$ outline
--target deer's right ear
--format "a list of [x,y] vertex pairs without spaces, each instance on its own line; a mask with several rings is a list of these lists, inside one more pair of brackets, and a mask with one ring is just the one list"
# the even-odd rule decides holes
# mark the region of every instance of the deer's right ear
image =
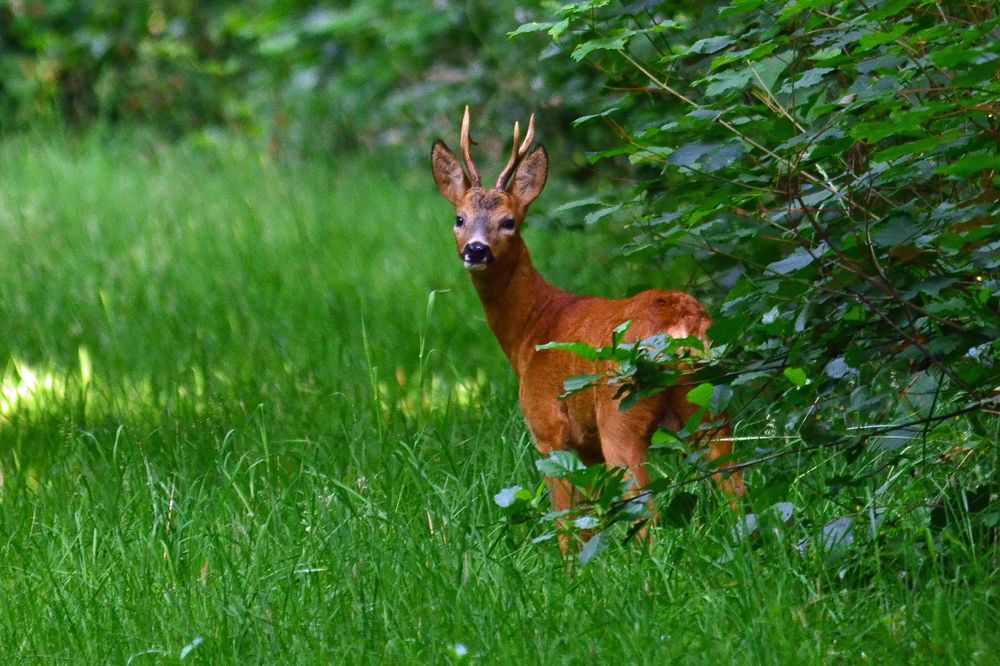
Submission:
[[441,140],[437,140],[434,144],[432,151],[432,170],[437,186],[446,199],[457,206],[469,188],[470,183],[460,163],[456,157]]

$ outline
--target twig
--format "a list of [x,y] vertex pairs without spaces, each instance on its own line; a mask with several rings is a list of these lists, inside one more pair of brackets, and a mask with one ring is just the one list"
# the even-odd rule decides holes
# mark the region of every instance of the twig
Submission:
[[931,423],[937,423],[980,410],[992,401],[988,399],[975,401],[961,408],[948,413],[898,424],[875,426],[869,426],[865,428],[874,431],[862,434],[857,440],[851,442],[839,441],[816,444],[779,451],[744,462],[729,465],[723,468],[678,481],[653,491],[647,491],[632,497],[615,502],[612,506],[624,505],[634,501],[650,501],[655,495],[710,480],[719,475],[740,471],[795,454],[806,453],[826,448],[832,448],[863,443],[865,441],[881,434]]

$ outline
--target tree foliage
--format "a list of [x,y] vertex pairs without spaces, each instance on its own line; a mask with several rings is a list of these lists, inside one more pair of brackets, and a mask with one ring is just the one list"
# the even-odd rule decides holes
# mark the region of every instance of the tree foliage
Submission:
[[[802,0],[780,3],[741,0],[703,5],[699,13],[677,11],[674,3],[596,1],[550,4],[545,14],[516,33],[547,32],[568,62],[581,61],[604,76],[604,94],[578,123],[605,123],[619,139],[591,157],[595,162],[627,156],[637,182],[625,206],[634,232],[626,254],[669,271],[672,262],[694,257],[703,274],[702,289],[725,292],[711,334],[719,352],[705,359],[700,382],[731,392],[730,415],[758,448],[742,447],[749,466],[762,467],[755,490],[758,509],[785,499],[790,485],[881,515],[888,503],[887,488],[914,490],[898,512],[934,504],[954,482],[994,495],[998,400],[1000,221],[1000,13],[994,3],[941,3],[901,0],[867,3]],[[997,524],[996,500],[984,519]],[[944,471],[929,482],[929,467]]]
[[[524,99],[537,97],[541,83],[504,36],[517,23],[515,2],[455,2],[448,0],[339,2],[322,4],[300,0],[265,0],[249,3],[227,0],[209,3],[178,0],[150,3],[121,0],[0,0],[0,127],[7,130],[38,125],[43,120],[65,121],[81,127],[97,121],[143,123],[173,135],[221,128],[263,138],[276,150],[302,151],[354,147],[365,144],[421,143],[420,155],[431,133],[454,129],[455,110],[470,102],[489,114],[518,112]],[[538,51],[540,38],[527,48]]]

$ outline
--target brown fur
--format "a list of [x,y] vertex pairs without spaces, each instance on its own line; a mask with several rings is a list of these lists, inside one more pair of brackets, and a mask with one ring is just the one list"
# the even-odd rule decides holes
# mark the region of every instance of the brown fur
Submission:
[[[613,329],[625,321],[633,322],[625,340],[636,341],[662,332],[677,338],[692,336],[706,339],[711,320],[696,299],[684,293],[650,290],[622,300],[575,296],[551,285],[536,271],[519,231],[528,207],[541,191],[547,176],[547,156],[541,145],[524,158],[513,177],[509,190],[471,188],[457,159],[440,140],[432,150],[432,167],[439,190],[454,205],[464,224],[455,227],[456,245],[460,258],[472,239],[487,244],[493,261],[469,274],[483,304],[488,323],[517,375],[522,412],[540,453],[562,450],[575,451],[586,464],[603,463],[625,467],[640,489],[649,481],[643,465],[652,434],[661,426],[677,431],[698,408],[686,400],[687,387],[677,387],[643,400],[625,412],[620,411],[612,388],[601,385],[560,401],[564,380],[575,375],[606,372],[606,364],[594,364],[562,350],[536,350],[536,346],[552,341],[585,342],[595,347],[610,344]],[[732,453],[728,425],[720,427],[708,444],[710,460]],[[554,510],[563,510],[573,505],[570,490],[564,483],[549,481]],[[725,477],[716,476],[721,487],[737,497],[746,493],[738,469]],[[517,226],[505,231],[501,223],[512,218]]]

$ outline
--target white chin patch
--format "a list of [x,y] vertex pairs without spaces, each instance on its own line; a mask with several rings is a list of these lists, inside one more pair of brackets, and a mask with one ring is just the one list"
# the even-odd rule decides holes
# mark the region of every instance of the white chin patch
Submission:
[[463,261],[464,266],[467,270],[474,271],[481,271],[487,269],[487,263],[483,262],[475,263],[467,261]]

